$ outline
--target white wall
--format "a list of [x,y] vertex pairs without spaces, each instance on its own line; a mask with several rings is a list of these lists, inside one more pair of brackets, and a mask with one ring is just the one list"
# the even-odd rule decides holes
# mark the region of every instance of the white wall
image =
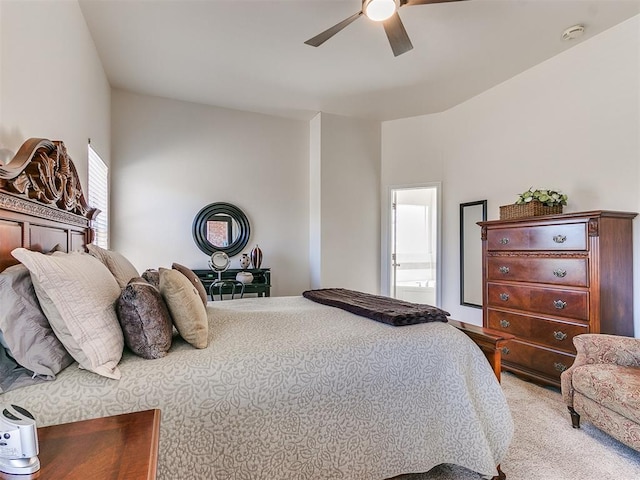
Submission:
[[322,137],[322,114],[318,113],[309,123],[310,144],[309,149],[309,211],[310,233],[309,253],[310,275],[310,284],[311,288],[320,288],[322,285],[322,210],[321,206],[322,200],[321,163],[322,159],[321,145]]
[[[263,266],[272,268],[272,295],[298,295],[309,286],[309,131],[307,122],[213,107],[140,95],[114,90],[112,94],[113,143],[111,247],[122,252],[141,271],[177,262],[192,268],[207,268],[208,257],[197,248],[192,236],[192,222],[199,210],[211,202],[228,202],[242,209],[250,221],[251,235],[246,253],[257,243],[264,252]],[[231,267],[238,267],[238,257],[233,257]]]
[[310,214],[312,251],[311,249],[312,288],[342,287],[373,293],[380,293],[380,236],[380,222],[377,208],[380,202],[380,122],[320,113],[311,122],[311,139],[310,160],[312,174],[310,187],[311,207]]
[[0,147],[8,148],[15,152],[26,139],[33,137],[63,140],[76,166],[82,183],[86,189],[87,163],[87,140],[91,137],[92,144],[108,164],[110,157],[110,87],[77,2],[23,1],[1,0],[0,8]]
[[[451,312],[453,318],[479,324],[482,320],[481,310],[459,306],[459,246],[458,209],[461,202],[488,199],[488,219],[499,219],[499,206],[515,202],[517,194],[531,186],[557,188],[568,194],[569,204],[564,211],[582,211],[599,209],[640,212],[640,20],[637,16],[581,44],[446,112],[382,123],[382,186],[412,182],[442,181],[443,187],[443,308]],[[635,332],[640,335],[640,219],[635,219],[634,227]]]

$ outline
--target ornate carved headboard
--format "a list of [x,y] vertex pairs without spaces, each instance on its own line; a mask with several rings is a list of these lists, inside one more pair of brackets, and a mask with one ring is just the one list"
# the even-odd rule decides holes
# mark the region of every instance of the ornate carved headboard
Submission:
[[62,142],[36,138],[31,138],[22,145],[12,160],[6,165],[0,164],[0,271],[11,265],[18,263],[10,254],[14,248],[23,247],[38,251],[47,252],[57,245],[67,252],[81,249],[93,239],[92,221],[99,211],[88,206],[84,196],[76,169]]

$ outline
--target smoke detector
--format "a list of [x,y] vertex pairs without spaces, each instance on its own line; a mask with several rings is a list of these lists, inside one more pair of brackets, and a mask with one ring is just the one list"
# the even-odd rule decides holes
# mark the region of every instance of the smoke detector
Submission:
[[585,28],[583,25],[578,24],[570,27],[565,30],[562,35],[562,39],[566,41],[572,40],[578,38],[583,35]]

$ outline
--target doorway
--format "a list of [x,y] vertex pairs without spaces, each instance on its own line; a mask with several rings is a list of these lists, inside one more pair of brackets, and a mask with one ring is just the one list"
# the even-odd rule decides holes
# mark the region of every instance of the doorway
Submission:
[[439,253],[440,199],[440,189],[438,184],[428,186],[393,188],[390,192],[391,205],[390,226],[389,293],[391,297],[411,302],[433,305],[440,305],[440,257]]

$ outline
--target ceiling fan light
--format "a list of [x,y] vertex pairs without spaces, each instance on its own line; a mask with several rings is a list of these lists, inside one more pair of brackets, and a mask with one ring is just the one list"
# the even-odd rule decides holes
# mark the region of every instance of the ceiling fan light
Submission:
[[395,0],[368,0],[364,6],[364,12],[369,19],[376,21],[384,21],[391,17],[396,11],[397,5]]

